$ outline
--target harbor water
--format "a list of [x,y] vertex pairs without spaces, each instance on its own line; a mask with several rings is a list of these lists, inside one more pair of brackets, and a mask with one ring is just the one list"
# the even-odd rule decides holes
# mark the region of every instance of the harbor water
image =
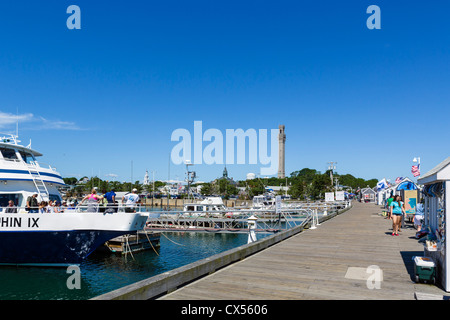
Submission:
[[[224,251],[246,244],[248,239],[248,234],[181,232],[176,233],[165,233],[161,236],[160,247],[156,249],[158,255],[151,249],[143,252],[135,253],[133,259],[130,255],[125,256],[108,253],[93,253],[79,266],[81,275],[80,289],[68,289],[67,282],[72,273],[68,273],[66,268],[0,266],[0,300],[83,300],[91,298],[153,276],[205,258]],[[271,235],[270,233],[258,233],[258,239]]]

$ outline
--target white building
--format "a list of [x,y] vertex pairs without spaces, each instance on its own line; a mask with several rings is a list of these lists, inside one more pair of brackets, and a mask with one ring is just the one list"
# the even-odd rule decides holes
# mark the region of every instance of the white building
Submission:
[[143,182],[143,185],[146,186],[150,184],[149,178],[148,171],[146,171]]
[[374,203],[376,200],[377,193],[371,188],[369,187],[365,188],[362,188],[360,192],[361,192],[361,202],[367,202]]
[[159,191],[164,194],[168,194],[171,196],[175,196],[180,195],[185,192],[186,187],[180,184],[166,184],[166,185],[159,188]]
[[431,257],[437,265],[437,281],[441,284],[445,291],[450,292],[450,245],[449,241],[450,227],[450,156],[434,168],[418,179],[418,183],[424,185],[422,192],[424,200],[424,224],[430,227],[431,232],[436,238],[436,248],[428,248],[426,245],[424,251],[426,257]]

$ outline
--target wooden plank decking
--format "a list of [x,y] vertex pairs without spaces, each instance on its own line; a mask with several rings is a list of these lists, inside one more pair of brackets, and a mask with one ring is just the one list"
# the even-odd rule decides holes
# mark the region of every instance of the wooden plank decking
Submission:
[[[219,300],[223,299],[232,300],[266,299],[270,300],[315,299],[414,299],[417,292],[438,297],[447,293],[433,285],[417,284],[412,281],[413,269],[412,256],[423,255],[423,247],[414,237],[416,231],[412,228],[404,228],[399,237],[391,236],[391,221],[379,215],[381,211],[379,206],[354,202],[354,208],[322,224],[316,230],[307,230],[247,258],[222,269],[160,298],[160,300]],[[366,268],[373,265],[379,266],[383,273],[383,279],[380,289],[368,289]]]

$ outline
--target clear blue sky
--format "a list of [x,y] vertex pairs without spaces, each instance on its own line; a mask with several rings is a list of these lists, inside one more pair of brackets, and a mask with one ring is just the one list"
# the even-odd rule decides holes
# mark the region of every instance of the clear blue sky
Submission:
[[[261,1],[169,1],[89,1],[85,0],[23,1],[3,2],[0,11],[0,131],[14,132],[14,118],[18,109],[20,136],[26,145],[31,137],[33,148],[44,153],[46,162],[53,164],[65,177],[72,176],[117,174],[119,181],[130,180],[133,160],[133,180],[142,180],[146,169],[155,170],[157,179],[167,179],[169,153],[176,143],[170,141],[171,132],[180,127],[193,131],[194,120],[203,120],[203,128],[230,129],[276,129],[280,123],[286,125],[286,174],[307,167],[325,171],[328,161],[337,161],[337,171],[368,179],[409,176],[413,157],[421,156],[423,174],[449,155],[450,45],[449,2],[445,1]],[[196,165],[198,179],[209,181],[221,175],[224,165]],[[81,8],[81,30],[68,30],[66,8],[73,3]],[[381,30],[368,30],[366,8],[373,3],[381,8]],[[229,174],[236,179],[244,179],[247,172],[260,172],[258,165],[228,165]],[[184,179],[185,166],[171,164],[170,179]]]

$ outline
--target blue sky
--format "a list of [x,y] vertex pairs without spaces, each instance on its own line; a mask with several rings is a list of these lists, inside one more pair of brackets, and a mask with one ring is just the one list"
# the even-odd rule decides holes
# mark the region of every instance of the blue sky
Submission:
[[[0,13],[0,132],[15,132],[15,115],[19,115],[19,136],[26,145],[31,138],[33,148],[45,154],[43,161],[53,164],[65,176],[101,175],[116,174],[119,181],[130,181],[133,162],[133,180],[142,180],[146,170],[156,170],[155,179],[168,179],[169,152],[177,143],[170,141],[171,133],[180,127],[193,131],[194,120],[202,121],[204,130],[215,127],[225,133],[226,129],[276,129],[281,124],[286,125],[286,174],[307,167],[325,171],[329,161],[337,161],[337,171],[368,179],[385,177],[392,180],[399,176],[409,176],[413,158],[420,155],[423,174],[449,156],[450,132],[447,125],[450,114],[450,28],[448,22],[450,3],[441,1],[288,1],[84,1],[19,1],[2,3]],[[221,175],[224,165],[195,165],[199,180],[211,180]],[[68,30],[66,8],[73,3],[81,8],[81,30]],[[373,3],[381,8],[381,30],[368,30],[366,8]],[[244,179],[247,172],[259,172],[260,165],[235,165],[227,165],[230,175],[236,179]],[[170,164],[170,179],[184,179],[185,166]]]

